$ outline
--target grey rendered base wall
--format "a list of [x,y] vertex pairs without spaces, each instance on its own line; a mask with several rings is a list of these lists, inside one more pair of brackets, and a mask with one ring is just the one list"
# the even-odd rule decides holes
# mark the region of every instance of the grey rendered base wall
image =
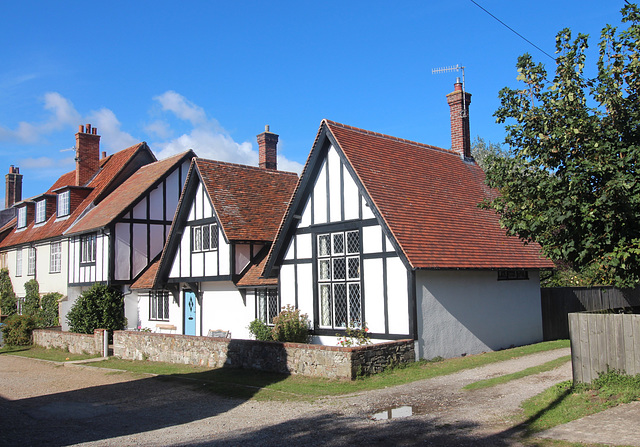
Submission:
[[539,277],[537,271],[529,271],[529,280],[497,281],[497,271],[480,270],[476,271],[418,271],[416,275],[416,289],[418,336],[418,353],[420,358],[429,359],[437,357],[450,358],[492,351],[539,342],[543,339]]

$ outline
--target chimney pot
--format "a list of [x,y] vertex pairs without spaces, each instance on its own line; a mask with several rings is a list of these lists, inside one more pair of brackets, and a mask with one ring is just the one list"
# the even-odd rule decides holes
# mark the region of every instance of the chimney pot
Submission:
[[108,152],[104,151],[102,153],[102,159],[106,158],[107,157],[107,153]]
[[80,133],[84,133],[84,127],[83,125],[79,125],[79,131]]
[[270,132],[269,125],[265,125],[265,132],[257,135],[257,139],[259,147],[259,167],[263,169],[277,170],[277,146],[279,135]]
[[471,94],[462,91],[462,85],[458,78],[454,86],[454,92],[447,94],[447,101],[450,107],[451,136],[452,142],[452,150],[459,153],[464,158],[471,158],[471,149],[469,119],[469,107],[471,100]]
[[[96,173],[99,169],[100,163],[100,154],[99,145],[100,137],[97,133],[97,129],[92,130],[90,124],[86,124],[85,128],[81,127],[81,132],[76,134],[76,186],[85,186]],[[86,130],[86,133],[82,131]]]
[[8,173],[5,177],[6,181],[5,200],[5,208],[10,208],[16,203],[22,200],[22,176],[19,172],[19,168],[11,165]]

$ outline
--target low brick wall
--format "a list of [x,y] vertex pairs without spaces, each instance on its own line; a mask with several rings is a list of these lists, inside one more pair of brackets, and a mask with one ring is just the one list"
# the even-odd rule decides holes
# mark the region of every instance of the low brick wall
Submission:
[[350,348],[292,343],[264,342],[252,340],[232,339],[130,331],[115,331],[114,336],[114,355],[123,359],[161,361],[165,362],[191,364],[212,367],[220,367],[225,366],[329,378],[354,379],[360,374],[372,374],[382,371],[390,365],[415,361],[414,340],[403,340]]
[[104,335],[106,331],[103,329],[96,329],[93,335],[87,334],[81,334],[61,331],[61,328],[52,328],[50,329],[35,329],[33,332],[33,344],[47,348],[56,348],[66,350],[74,354],[103,354]]

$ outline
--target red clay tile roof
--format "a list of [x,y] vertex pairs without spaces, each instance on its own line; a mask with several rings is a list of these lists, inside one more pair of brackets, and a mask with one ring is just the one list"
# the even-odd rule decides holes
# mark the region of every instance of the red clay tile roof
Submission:
[[278,277],[270,278],[266,278],[262,277],[262,273],[266,264],[268,257],[267,258],[268,250],[265,250],[261,257],[254,259],[253,263],[241,278],[237,281],[236,286],[241,288],[254,287],[277,286],[278,282]]
[[[138,152],[149,148],[144,143],[140,143],[100,160],[100,170],[86,186],[93,189],[77,208],[73,211],[69,217],[64,219],[57,219],[55,214],[43,224],[35,225],[33,221],[24,229],[19,230],[13,229],[0,244],[0,249],[27,243],[61,236],[82,214],[102,190],[108,187],[121,170],[133,159]],[[62,175],[49,189],[47,193],[63,187],[75,184],[75,170]]]
[[144,166],[139,169],[130,177],[96,206],[92,209],[75,224],[69,228],[66,233],[70,234],[84,232],[103,227],[107,225],[124,211],[166,174],[178,164],[195,156],[194,151],[190,150],[185,152]]
[[195,162],[225,234],[228,240],[273,241],[298,179],[295,173],[283,172],[197,158]]
[[517,238],[508,236],[500,226],[497,214],[492,210],[478,208],[478,204],[495,194],[484,183],[484,171],[474,162],[465,161],[455,152],[367,131],[326,120],[323,123],[333,136],[410,263],[415,268],[541,268],[554,267],[551,262],[541,257],[539,246],[533,244],[525,245]]
[[160,264],[160,256],[158,256],[143,272],[138,278],[130,287],[130,289],[152,289],[155,287],[157,271]]

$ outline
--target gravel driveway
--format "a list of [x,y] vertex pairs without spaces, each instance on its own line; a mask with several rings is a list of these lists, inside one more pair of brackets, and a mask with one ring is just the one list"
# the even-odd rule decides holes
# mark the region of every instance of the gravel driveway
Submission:
[[[552,371],[514,381],[495,387],[472,391],[460,390],[465,385],[478,380],[521,370],[571,353],[568,348],[528,356],[411,384],[352,395],[323,399],[315,403],[297,402],[261,402],[250,400],[227,399],[199,391],[200,384],[84,367],[60,366],[53,363],[4,355],[0,357],[0,445],[44,445],[57,446],[78,444],[96,446],[119,445],[248,445],[273,446],[287,445],[465,445],[508,446],[519,445],[513,421],[523,400],[558,382],[572,378],[570,363]],[[387,409],[410,405],[412,416],[373,421],[372,415],[381,412],[388,415]]]

